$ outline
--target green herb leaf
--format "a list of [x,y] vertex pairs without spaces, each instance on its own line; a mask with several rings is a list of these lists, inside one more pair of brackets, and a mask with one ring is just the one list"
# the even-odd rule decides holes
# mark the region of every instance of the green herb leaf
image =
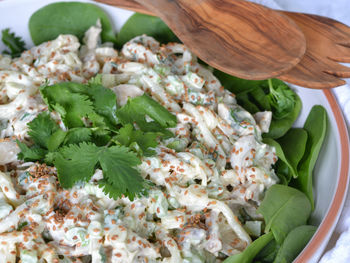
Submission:
[[222,263],[251,263],[256,256],[269,242],[273,240],[273,236],[272,232],[271,232],[261,236],[253,242],[242,252],[238,254],[229,257]]
[[313,170],[320,152],[321,148],[323,144],[327,129],[327,125],[328,119],[326,110],[320,105],[315,105],[311,110],[308,116],[304,125],[304,129],[308,132],[308,137],[306,145],[305,153],[299,165],[299,171],[298,169],[299,176],[294,183],[296,187],[307,195],[311,203],[312,209],[314,208],[314,201],[312,187],[312,178]]
[[179,42],[178,38],[175,35],[161,19],[157,17],[153,16],[136,13],[129,18],[123,26],[120,31],[118,35],[117,44],[120,49],[126,42],[135,37],[144,34],[148,35],[153,37],[161,43],[175,42]]
[[119,130],[119,134],[113,138],[116,140],[116,141],[125,146],[129,147],[133,144],[136,143],[139,148],[140,148],[138,152],[140,151],[141,155],[148,156],[154,155],[155,151],[149,148],[154,148],[158,145],[157,138],[160,134],[159,133],[147,132],[145,133],[140,130],[135,130],[131,124],[126,124],[125,126],[120,129]]
[[[174,136],[171,132],[165,129],[166,128],[175,127],[177,122],[176,116],[172,114],[157,102],[150,98],[148,95],[144,94],[144,95],[128,100],[127,104],[121,108],[117,110],[117,116],[122,124],[132,124],[135,122],[140,129],[145,132],[160,132],[169,137]],[[146,121],[146,115],[154,120],[155,121]]]
[[292,230],[288,235],[279,249],[276,257],[274,261],[274,263],[281,263],[279,262],[288,263],[292,263],[293,261],[304,248],[312,237],[317,229],[317,227],[309,225],[302,225]]
[[36,146],[34,146],[30,148],[25,144],[17,140],[16,141],[21,151],[18,155],[18,159],[26,161],[36,161],[44,159],[45,156],[47,152],[47,150],[41,148]]
[[[101,166],[103,170],[104,177],[109,184],[113,186],[113,196],[121,197],[123,194],[127,196],[132,199],[139,193],[144,189],[144,181],[135,168],[135,166],[139,165],[141,162],[135,153],[131,152],[128,148],[121,146],[113,146],[103,151],[99,155],[99,161]],[[105,187],[104,192],[109,191],[111,194],[110,187]]]
[[98,154],[100,151],[99,147],[91,143],[87,143],[83,142],[78,145],[72,144],[61,149],[57,155],[56,153],[53,163],[57,169],[59,182],[63,188],[69,188],[73,187],[75,183],[82,182],[87,182],[92,176],[95,170],[96,165],[98,161]]
[[111,90],[99,84],[91,83],[87,85],[71,82],[67,82],[63,85],[68,88],[71,92],[80,94],[87,95],[92,102],[94,109],[97,113],[105,118],[110,124],[115,125],[117,124],[116,109],[117,111],[116,97],[115,93]]
[[78,85],[80,84],[72,84],[70,81],[61,83],[49,86],[44,86],[40,88],[41,94],[48,105],[50,110],[55,110],[59,112],[64,123],[68,128],[84,127],[84,122],[83,124],[82,118],[93,112],[93,105],[88,96],[82,94],[76,93],[71,92],[71,86]]
[[59,129],[55,132],[54,132],[48,140],[47,146],[48,150],[52,152],[52,151],[56,151],[59,146],[63,143],[67,134],[68,133],[62,130],[63,129]]
[[104,192],[115,198],[125,195],[132,199],[141,192],[146,187],[143,179],[139,174],[135,167],[141,163],[141,162],[137,155],[124,146],[100,147],[96,146],[95,144],[83,142],[78,145],[72,144],[68,146],[61,148],[59,152],[53,156],[54,161],[53,162],[57,169],[60,184],[65,188],[70,188],[79,182],[86,182],[90,180],[96,168],[100,166],[103,170],[104,180],[100,182],[100,186],[104,188]]
[[37,117],[30,122],[28,124],[29,129],[28,134],[35,143],[41,147],[44,148],[48,149],[48,142],[51,135],[59,129],[59,127],[55,121],[50,117],[49,113],[45,112],[38,114]]
[[5,51],[4,53],[11,55],[12,58],[17,57],[19,57],[24,50],[25,52],[25,44],[21,37],[16,36],[15,33],[10,32],[10,29],[8,28],[3,30],[2,31],[2,42],[7,46],[10,51]]
[[92,132],[90,128],[86,128],[82,127],[83,128],[75,128],[69,129],[65,138],[65,139],[64,143],[68,145],[71,144],[78,144],[81,142],[87,142],[91,141]]
[[91,26],[96,25],[97,20],[100,19],[102,26],[102,30],[101,37],[103,42],[116,42],[116,37],[109,19],[105,12],[97,6],[89,3],[69,2],[59,2],[44,6],[33,14],[30,18],[29,23],[29,30],[33,41],[36,46],[44,42],[55,39],[61,34],[72,34],[76,36],[82,41],[84,34]]
[[271,230],[278,244],[281,244],[290,231],[296,227],[305,224],[311,213],[311,205],[306,195],[298,190],[284,185],[273,185],[268,189],[262,202],[258,209],[258,213],[262,214],[265,220],[266,226],[265,232]]

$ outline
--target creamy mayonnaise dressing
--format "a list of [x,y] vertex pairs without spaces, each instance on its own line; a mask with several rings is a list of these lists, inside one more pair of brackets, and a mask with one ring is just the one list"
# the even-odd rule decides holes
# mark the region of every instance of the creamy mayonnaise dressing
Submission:
[[[173,43],[161,45],[151,37],[139,36],[126,43],[119,54],[109,43],[101,45],[99,41],[101,28],[99,24],[86,31],[83,46],[73,35],[64,35],[26,51],[18,59],[0,55],[0,157],[0,246],[1,262],[16,262],[16,256],[22,263],[43,262],[205,262],[221,262],[225,257],[241,252],[251,241],[251,236],[256,237],[260,235],[262,218],[256,212],[266,189],[278,181],[271,166],[278,160],[274,149],[262,142],[261,132],[267,132],[271,121],[271,112],[259,112],[253,116],[237,104],[234,95],[222,87],[219,81],[208,68],[198,63],[196,57],[182,44]],[[14,139],[28,141],[27,125],[38,113],[48,110],[38,91],[40,84],[66,81],[85,82],[98,73],[102,74],[102,84],[115,92],[119,106],[124,105],[129,97],[135,97],[146,93],[178,117],[177,127],[170,129],[176,137],[161,141],[154,156],[143,158],[139,169],[143,177],[152,181],[155,185],[146,196],[130,201],[127,197],[116,200],[108,198],[96,184],[104,176],[98,169],[89,183],[79,184],[68,190],[61,188],[57,180],[55,168],[32,163],[24,163],[17,160],[18,148]],[[58,114],[51,114],[64,128]]]

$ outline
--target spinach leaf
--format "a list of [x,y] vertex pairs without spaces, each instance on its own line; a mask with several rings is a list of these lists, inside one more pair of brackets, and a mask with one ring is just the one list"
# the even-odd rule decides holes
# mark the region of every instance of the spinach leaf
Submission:
[[[255,258],[255,263],[256,263],[256,259],[258,262],[267,263],[271,263],[273,262],[280,247],[279,243],[278,245],[275,239],[273,239],[261,250]],[[270,233],[272,233],[271,231]]]
[[262,135],[263,137],[277,139],[284,135],[291,127],[300,113],[301,107],[301,101],[298,95],[292,90],[282,81],[277,79],[265,80],[246,80],[231,76],[218,70],[214,70],[214,74],[220,81],[223,86],[235,94],[238,103],[244,108],[253,114],[259,111],[263,111],[267,110],[273,112],[272,122],[268,133]]
[[327,128],[327,122],[328,122],[326,110],[320,105],[315,105],[311,110],[308,116],[304,125],[304,129],[308,132],[308,137],[306,145],[305,153],[298,167],[299,167],[298,173],[299,175],[294,184],[295,186],[307,195],[311,203],[312,209],[314,208],[314,201],[312,187],[312,173],[325,137]]
[[222,263],[248,263],[253,262],[253,260],[258,253],[272,240],[273,240],[273,236],[272,232],[267,233],[261,236],[253,242],[242,252],[238,254],[229,257]]
[[158,41],[161,43],[176,42],[180,42],[178,38],[175,35],[162,20],[158,17],[137,13],[133,14],[123,26],[120,31],[117,38],[117,45],[120,49],[126,42],[135,37],[144,34],[154,37]]
[[274,147],[276,151],[276,154],[279,159],[280,160],[285,163],[288,168],[289,168],[292,175],[296,178],[297,176],[297,171],[288,160],[285,155],[283,150],[280,144],[276,141],[270,138],[265,138],[264,137],[263,142],[269,145]]
[[109,19],[105,12],[97,6],[89,3],[71,2],[60,2],[47,5],[37,11],[30,17],[29,24],[29,30],[33,41],[36,46],[44,42],[55,39],[61,34],[72,34],[77,36],[81,41],[85,32],[90,26],[95,25],[98,19],[100,19],[102,26],[102,30],[101,37],[103,42],[116,42],[116,37]]
[[264,198],[260,206],[257,211],[264,216],[266,227],[265,231],[271,230],[278,244],[281,244],[290,231],[296,227],[305,224],[311,213],[311,205],[306,195],[298,190],[284,185],[273,185],[267,190]]
[[307,132],[303,129],[299,128],[291,128],[285,135],[277,140],[278,144],[279,143],[283,150],[285,157],[295,173],[293,173],[294,178],[298,177],[297,167],[305,152],[306,144],[308,136]]
[[273,119],[270,126],[269,132],[265,134],[263,134],[263,137],[269,137],[275,139],[282,137],[291,127],[299,115],[300,111],[301,111],[302,103],[298,95],[296,93],[295,96],[295,105],[291,113],[284,118],[280,119]]
[[269,90],[270,92],[267,97],[270,104],[273,109],[275,119],[282,119],[289,115],[292,110],[294,107],[295,101],[295,97],[294,99],[295,94],[286,84],[280,81],[279,82],[275,81],[277,85],[273,85],[272,80],[273,79],[269,79],[268,82],[269,86]]
[[317,229],[317,227],[309,225],[302,225],[292,230],[288,235],[281,246],[274,261],[274,263],[291,263],[307,244],[314,234]]

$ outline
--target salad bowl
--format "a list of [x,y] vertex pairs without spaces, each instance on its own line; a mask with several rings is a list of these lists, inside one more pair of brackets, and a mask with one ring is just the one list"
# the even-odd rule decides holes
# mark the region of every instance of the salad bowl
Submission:
[[[318,226],[316,233],[305,248],[294,261],[299,263],[308,262],[317,262],[327,244],[328,241],[339,218],[347,192],[349,177],[349,138],[347,128],[339,106],[331,90],[313,90],[295,86],[292,87],[302,100],[302,108],[301,113],[295,123],[295,127],[301,127],[305,121],[310,110],[315,105],[321,105],[326,109],[328,116],[328,127],[324,145],[323,145],[314,170],[314,184],[315,208],[313,212],[309,223]],[[31,15],[41,7],[55,1],[33,0],[6,0],[0,2],[0,21],[1,29],[9,27],[18,35],[22,36],[29,48],[34,45],[31,41],[28,29],[28,22]],[[97,5],[103,8],[109,15],[117,32],[134,12],[93,2]],[[0,50],[4,50],[4,46],[0,42]],[[81,1],[84,2],[91,2],[93,1]]]

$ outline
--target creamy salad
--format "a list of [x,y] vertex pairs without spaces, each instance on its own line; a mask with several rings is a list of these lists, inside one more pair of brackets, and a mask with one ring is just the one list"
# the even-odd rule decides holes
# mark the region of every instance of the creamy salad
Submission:
[[[252,239],[261,235],[263,217],[255,212],[264,196],[265,190],[279,181],[271,167],[277,160],[274,148],[263,143],[261,135],[268,131],[272,116],[271,112],[258,112],[254,116],[237,104],[234,95],[223,88],[210,69],[198,63],[196,58],[183,44],[171,43],[162,46],[154,39],[145,35],[134,38],[124,45],[120,52],[107,43],[101,45],[99,40],[101,28],[99,23],[86,32],[82,47],[74,35],[61,35],[56,39],[27,50],[18,58],[13,59],[5,55],[0,56],[0,244],[1,263],[20,262],[24,263],[43,262],[125,262],[174,262],[221,262],[228,256],[239,253],[251,243]],[[16,156],[20,152],[15,139],[29,143],[27,124],[41,112],[48,110],[38,90],[44,83],[52,84],[67,81],[85,83],[97,74],[101,74],[103,85],[116,93],[118,106],[126,104],[127,100],[146,93],[177,116],[178,125],[170,129],[176,137],[161,140],[154,156],[142,158],[142,164],[138,166],[142,176],[154,183],[147,196],[138,197],[131,201],[127,197],[114,200],[105,195],[97,182],[103,178],[102,170],[97,169],[89,182],[75,185],[72,189],[64,189],[58,184],[56,168],[43,164],[19,161]],[[64,124],[54,111],[51,115],[64,130]]]

